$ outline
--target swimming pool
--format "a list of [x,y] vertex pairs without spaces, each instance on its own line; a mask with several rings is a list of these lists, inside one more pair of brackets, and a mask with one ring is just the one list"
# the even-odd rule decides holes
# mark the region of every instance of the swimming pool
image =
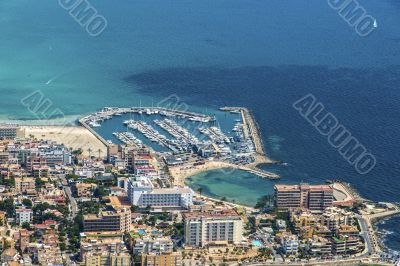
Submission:
[[259,240],[253,240],[252,243],[252,245],[258,247],[262,246],[262,242]]
[[141,235],[146,235],[146,231],[143,229],[138,229],[138,233]]

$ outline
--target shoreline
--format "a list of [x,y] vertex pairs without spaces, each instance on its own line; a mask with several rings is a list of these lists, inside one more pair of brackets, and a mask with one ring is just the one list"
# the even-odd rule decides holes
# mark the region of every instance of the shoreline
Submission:
[[[221,169],[228,168],[233,169],[228,172],[223,174],[233,174],[231,173],[238,170],[241,171],[245,171],[258,176],[261,178],[266,179],[274,180],[279,179],[279,176],[273,173],[268,172],[258,168],[255,166],[241,165],[237,165],[230,163],[222,161],[206,161],[204,164],[195,166],[186,164],[170,167],[169,168],[170,173],[174,180],[174,186],[186,186],[186,179],[191,176],[204,172],[208,171]],[[256,164],[259,165],[260,163]]]
[[85,157],[89,155],[104,158],[107,153],[107,149],[105,145],[93,135],[90,131],[83,127],[79,125],[58,126],[54,125],[21,125],[22,129],[25,131],[25,135],[33,137],[37,139],[45,139],[49,140],[54,141],[60,144],[64,144],[68,148],[72,148],[73,150],[82,149],[82,153]]
[[[46,121],[47,123],[40,124],[44,120],[36,120],[38,123],[27,124],[35,120],[28,121],[20,124],[24,131],[26,136],[30,135],[38,139],[48,139],[64,145],[69,148],[76,149],[81,148],[85,156],[89,155],[91,149],[91,156],[102,157],[107,154],[107,145],[91,130],[84,126],[80,118],[73,119],[66,127],[65,123],[57,126],[54,120]],[[177,186],[185,186],[187,177],[208,171],[226,168],[232,169],[231,175],[235,170],[248,171],[259,171],[262,173],[264,171],[257,167],[261,164],[272,164],[277,163],[266,156],[257,125],[247,108],[238,107],[242,115],[243,121],[246,126],[256,148],[255,158],[255,162],[243,166],[221,161],[206,161],[205,164],[196,166],[190,165],[183,165],[170,167],[170,173],[174,180],[173,184]],[[377,251],[390,250],[384,243],[385,234],[381,233],[377,225],[381,221],[400,215],[400,210],[398,205],[396,211],[392,213],[384,213],[373,215],[363,215],[372,229],[370,233],[376,241]],[[352,187],[346,183],[348,191],[359,200],[365,203],[372,202],[363,197]],[[224,202],[234,207],[240,207],[249,210],[254,210],[253,206],[248,206],[227,201]],[[220,202],[221,200],[211,196],[199,195],[195,193],[199,196],[215,202]],[[9,120],[4,123],[13,123],[18,122]],[[276,179],[273,173],[271,179]]]
[[374,237],[378,240],[377,243],[381,252],[386,250],[391,251],[400,252],[400,250],[393,250],[386,246],[384,242],[384,238],[385,238],[387,234],[378,228],[380,222],[394,218],[400,216],[400,211],[399,207],[395,205],[397,208],[397,210],[389,213],[385,213],[371,218],[369,214],[368,216],[368,220],[371,225],[372,231],[374,235]]
[[400,216],[398,213],[398,215],[394,215],[382,218],[383,219],[374,220],[372,223],[372,227],[375,233],[377,240],[378,238],[378,243],[382,251],[395,252],[400,253],[400,250],[396,250],[392,249],[387,246],[386,247],[385,241],[384,241],[387,235],[391,235],[384,229],[379,229],[380,224],[385,221],[391,219],[395,218]]
[[236,171],[238,169],[236,165],[225,162],[213,161],[208,161],[204,163],[206,164],[195,166],[181,165],[179,166],[169,167],[169,170],[171,175],[174,179],[174,185],[177,186],[185,186],[186,184],[186,178],[203,172],[220,169],[227,168],[232,168]]

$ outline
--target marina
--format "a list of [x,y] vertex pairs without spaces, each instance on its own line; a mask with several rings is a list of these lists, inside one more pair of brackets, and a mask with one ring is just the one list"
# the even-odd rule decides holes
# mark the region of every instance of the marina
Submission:
[[188,144],[195,144],[200,142],[198,138],[193,135],[185,128],[179,125],[175,122],[169,119],[165,119],[163,120],[155,120],[155,123],[167,131],[177,139],[182,140]]
[[165,108],[161,107],[133,107],[129,108],[109,107],[105,107],[97,112],[82,118],[81,120],[91,127],[100,127],[102,122],[106,120],[110,119],[114,116],[120,116],[123,114],[131,113],[132,114],[144,114],[149,115],[160,114],[161,116],[172,117],[177,117],[187,119],[191,121],[202,122],[207,123],[215,120],[215,117],[210,115],[205,115],[191,112]]
[[176,152],[183,151],[183,147],[179,145],[179,143],[170,139],[169,139],[164,135],[159,132],[150,125],[143,121],[139,121],[129,120],[124,122],[124,123],[127,127],[138,131],[141,133],[152,142],[154,142],[162,146],[169,148],[171,151]]
[[[135,135],[129,132],[114,132],[113,135],[117,137],[120,141],[128,145],[136,145],[137,147],[141,147],[142,145],[142,141],[134,136]],[[111,143],[109,142],[111,145],[112,143],[111,141]]]
[[134,107],[128,108],[106,107],[79,120],[81,124],[87,128],[107,146],[114,145],[123,145],[141,147],[146,145],[162,156],[167,156],[185,165],[201,165],[209,161],[222,162],[229,164],[234,168],[238,168],[266,179],[278,179],[279,175],[262,170],[256,166],[260,163],[271,162],[265,155],[255,122],[248,109],[239,107],[223,107],[217,116],[157,107]]

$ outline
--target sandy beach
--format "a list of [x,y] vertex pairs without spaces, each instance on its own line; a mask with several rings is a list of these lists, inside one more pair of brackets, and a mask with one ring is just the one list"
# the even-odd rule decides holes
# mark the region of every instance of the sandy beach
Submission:
[[[200,173],[205,171],[226,168],[232,168],[232,170],[238,169],[238,166],[226,162],[214,161],[208,161],[204,163],[206,164],[196,166],[188,165],[179,165],[181,166],[170,167],[170,172],[171,174],[174,178],[174,184],[177,186],[184,186],[186,177]],[[228,174],[225,172],[221,172],[221,174]]]
[[91,155],[98,157],[100,149],[100,157],[105,157],[107,153],[106,146],[99,140],[90,132],[85,128],[81,126],[23,126],[26,136],[32,135],[38,139],[51,140],[64,145],[75,150],[81,148],[83,151],[83,155],[89,155],[88,149],[92,149]]

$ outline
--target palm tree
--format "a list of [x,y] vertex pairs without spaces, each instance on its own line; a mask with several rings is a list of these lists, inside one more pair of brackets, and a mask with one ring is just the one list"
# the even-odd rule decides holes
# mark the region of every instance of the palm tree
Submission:
[[89,158],[91,158],[91,154],[92,150],[91,148],[87,148],[89,149],[87,150],[89,154]]
[[269,206],[270,207],[274,205],[275,196],[273,195],[268,195],[267,200],[267,202]]
[[202,196],[203,188],[199,187],[197,190],[200,195],[200,198]]
[[101,158],[101,156],[102,150],[100,149],[98,149],[98,152],[99,156],[97,157]]

